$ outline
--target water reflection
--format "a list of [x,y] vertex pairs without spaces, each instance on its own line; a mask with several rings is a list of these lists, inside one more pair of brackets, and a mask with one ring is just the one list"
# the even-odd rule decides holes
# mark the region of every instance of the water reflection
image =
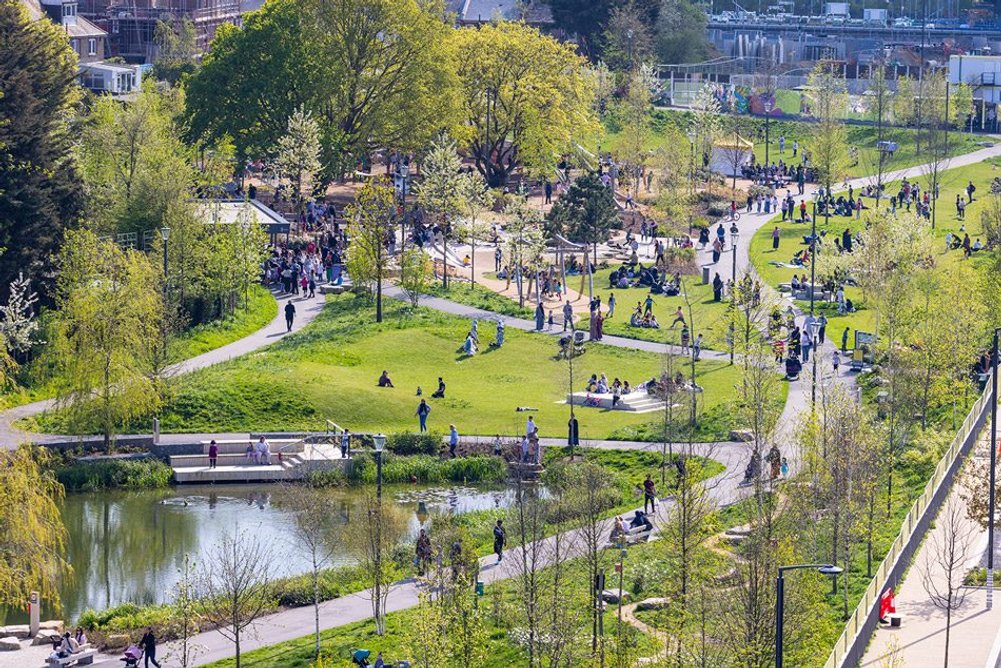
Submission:
[[[294,574],[308,571],[308,557],[295,547],[289,510],[283,506],[280,492],[249,486],[188,486],[153,491],[68,494],[63,507],[63,519],[68,531],[67,554],[74,571],[61,586],[64,619],[74,619],[86,608],[105,608],[129,601],[139,604],[168,601],[186,553],[201,563],[224,532],[246,529],[269,545],[281,547],[274,566],[274,575]],[[515,501],[513,488],[483,487],[426,488],[390,486],[384,490],[385,498],[405,506],[411,513],[411,528],[413,535],[430,512],[446,510],[458,513],[507,507]],[[316,502],[329,509],[341,524],[350,523],[364,492],[354,489],[318,490]],[[352,563],[346,551],[334,553],[333,566]],[[22,613],[13,612],[5,616],[0,610],[0,619],[7,623],[21,621]]]

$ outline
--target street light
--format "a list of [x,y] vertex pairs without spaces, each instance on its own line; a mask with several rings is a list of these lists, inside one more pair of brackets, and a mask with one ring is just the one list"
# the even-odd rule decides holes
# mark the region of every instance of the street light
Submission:
[[[732,275],[730,303],[735,312],[736,304],[736,293],[737,288],[736,277],[736,256],[737,244],[739,240],[739,231],[734,221],[730,229],[732,252]],[[732,311],[729,327],[729,334],[730,340],[729,344],[730,352],[730,360],[731,366],[734,362],[735,344],[735,324],[734,320],[736,313]]]
[[406,234],[406,207],[407,185],[409,174],[409,164],[405,163],[398,166],[398,173],[401,179],[401,195],[402,193],[401,204],[402,213],[401,220],[401,234],[400,247],[401,255],[405,246]]
[[[695,142],[697,138],[695,131],[690,129],[685,133],[690,143],[689,196],[694,201],[695,186],[694,188],[695,177],[694,173],[695,149]],[[689,236],[692,232],[692,207],[689,205]]]
[[386,436],[380,433],[373,435],[373,440],[375,451],[377,467],[377,497],[381,503],[382,489],[382,457],[386,440]]
[[994,527],[996,507],[995,489],[996,481],[997,425],[998,373],[999,365],[998,361],[999,349],[999,332],[1001,328],[994,329],[991,364],[992,368],[991,415],[991,436],[989,445],[990,453],[989,494],[988,546],[986,606],[989,611],[992,607],[994,574]]
[[813,192],[813,214],[811,220],[812,227],[811,234],[810,253],[811,275],[810,298],[810,314],[814,316],[815,308],[815,260],[817,239],[816,228],[816,208],[820,195],[819,190]]
[[737,244],[739,240],[739,231],[735,222],[731,225],[730,234],[732,249],[732,277],[734,288],[736,287],[736,258]]
[[835,577],[843,572],[843,568],[830,564],[799,564],[779,567],[776,582],[776,613],[775,668],[783,668],[783,625],[784,603],[784,572],[788,570],[813,569],[824,575]]
[[810,325],[810,344],[813,354],[813,364],[812,377],[811,398],[812,404],[816,403],[816,388],[817,366],[818,350],[819,346],[818,335],[820,324],[816,319]]
[[766,169],[769,164],[770,130],[770,118],[773,107],[773,101],[770,99],[766,99],[763,103],[763,108],[766,115],[766,137],[765,160]]
[[163,271],[166,285],[166,279],[168,267],[167,244],[170,232],[170,228],[165,226],[160,231],[163,242]]

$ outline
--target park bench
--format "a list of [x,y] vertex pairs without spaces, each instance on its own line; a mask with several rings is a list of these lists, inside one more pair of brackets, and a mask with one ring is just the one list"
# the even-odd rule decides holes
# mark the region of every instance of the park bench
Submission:
[[89,647],[89,645],[83,645],[79,651],[65,657],[59,658],[51,657],[47,659],[47,665],[54,668],[69,666],[80,666],[93,664],[95,656],[97,655],[97,650]]

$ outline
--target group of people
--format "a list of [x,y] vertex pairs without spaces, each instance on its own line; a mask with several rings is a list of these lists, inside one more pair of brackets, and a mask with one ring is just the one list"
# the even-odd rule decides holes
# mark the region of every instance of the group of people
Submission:
[[[252,462],[259,465],[270,465],[271,461],[271,446],[267,439],[261,435],[257,443],[249,442],[245,452],[245,455],[248,462]],[[210,445],[210,463],[212,458],[212,448],[215,444],[214,439]],[[210,464],[214,467],[214,463]]]
[[[462,345],[461,350],[463,355],[468,356],[474,355],[479,351],[480,345],[480,341],[478,335],[478,320],[474,318],[471,323],[471,326]],[[505,325],[503,320],[498,318],[496,322],[496,327],[495,340],[488,345],[494,348],[499,348],[503,347],[505,336]],[[537,323],[542,306],[541,301],[536,312]],[[541,324],[537,327],[541,330]]]
[[616,377],[610,383],[605,373],[599,375],[593,373],[585,385],[584,391],[590,394],[612,394],[612,408],[616,407],[624,395],[630,394],[635,391],[628,380],[621,380]]

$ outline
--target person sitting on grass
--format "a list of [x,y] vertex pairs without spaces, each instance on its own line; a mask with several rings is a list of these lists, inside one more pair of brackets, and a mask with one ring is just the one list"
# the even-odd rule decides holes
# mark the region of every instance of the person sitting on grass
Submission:
[[474,355],[477,351],[475,339],[471,330],[468,334],[462,347],[462,351],[464,355],[470,356]]
[[378,380],[378,386],[385,388],[393,388],[394,386],[389,376],[388,376],[388,370],[384,370]]

